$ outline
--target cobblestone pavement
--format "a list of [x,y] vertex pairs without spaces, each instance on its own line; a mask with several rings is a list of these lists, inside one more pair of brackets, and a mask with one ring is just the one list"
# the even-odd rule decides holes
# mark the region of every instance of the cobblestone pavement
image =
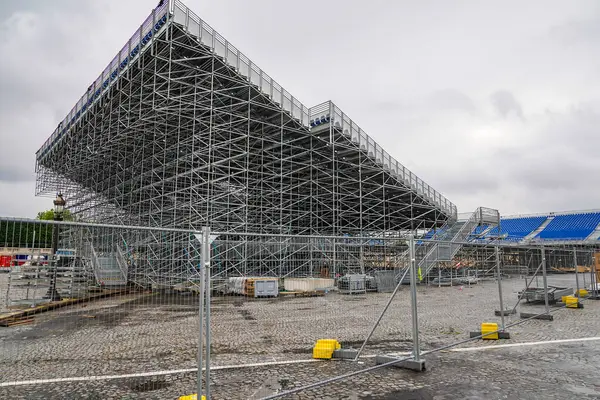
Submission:
[[[198,302],[190,295],[140,294],[104,300],[40,315],[33,326],[0,328],[0,382],[36,379],[125,374],[154,371],[194,368],[197,354]],[[388,368],[313,390],[299,393],[299,398],[396,398],[400,399],[501,398],[600,398],[600,340],[527,347],[515,347],[473,352],[448,352],[428,355],[428,371],[422,374]],[[390,294],[342,295],[331,293],[324,297],[310,298],[247,299],[240,297],[215,298],[212,310],[212,366],[235,365],[247,363],[308,359],[315,340],[327,337],[337,338],[347,346],[359,346]],[[419,321],[423,349],[430,349],[464,339],[483,322],[500,322],[492,313],[498,307],[496,282],[490,281],[467,287],[419,287]],[[195,391],[195,372],[155,377],[117,379],[105,381],[61,383],[0,388],[0,398],[165,399]],[[215,398],[257,398],[277,390],[292,388],[371,365],[372,359],[367,357],[364,364],[340,361],[220,370],[213,373]],[[512,338],[503,344],[597,336],[600,331],[600,302],[587,301],[584,309],[556,311],[554,321],[530,321],[510,329]],[[408,288],[402,288],[366,350],[367,355],[406,350],[411,347],[410,309]],[[517,291],[523,288],[523,279],[504,280],[505,307],[514,306]],[[549,276],[549,284],[574,286],[574,277],[569,275]],[[522,305],[518,309],[528,312],[543,311],[541,305]],[[489,341],[474,341],[465,346],[491,345]],[[507,317],[507,324],[518,320],[518,315]]]

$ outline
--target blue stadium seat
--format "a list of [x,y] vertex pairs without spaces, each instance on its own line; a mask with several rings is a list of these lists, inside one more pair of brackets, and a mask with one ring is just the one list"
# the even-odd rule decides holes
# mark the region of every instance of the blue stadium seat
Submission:
[[485,225],[480,225],[475,228],[472,233],[472,235],[479,235],[485,231],[485,230],[489,228],[490,225],[484,224]]
[[541,239],[552,240],[584,240],[594,231],[600,222],[600,213],[577,213],[579,214],[561,215],[557,216],[536,236]]
[[545,216],[537,216],[535,217],[507,218],[500,220],[500,226],[492,228],[486,235],[486,237],[491,236],[493,237],[506,235],[505,240],[514,241],[519,241],[521,240],[534,231],[549,217]]
[[491,227],[487,224],[482,224],[484,225],[479,225],[475,227],[475,228],[468,237],[467,239],[468,241],[472,241],[479,242],[486,241],[485,237],[481,236],[483,232],[484,232]]
[[447,227],[442,227],[444,228],[437,228],[436,230],[432,229],[426,233],[423,237],[423,239],[430,239],[434,238],[434,234],[438,239],[447,229]]

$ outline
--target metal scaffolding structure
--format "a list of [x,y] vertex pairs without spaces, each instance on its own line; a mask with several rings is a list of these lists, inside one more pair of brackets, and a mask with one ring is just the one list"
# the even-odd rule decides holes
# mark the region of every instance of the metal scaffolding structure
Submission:
[[402,236],[410,232],[441,226],[457,218],[456,206],[395,160],[331,101],[309,108],[298,101],[178,0],[170,0],[156,8],[36,154],[37,195],[63,193],[73,214],[80,221],[199,230],[208,225],[215,231],[234,233],[263,233],[294,235],[371,235]]

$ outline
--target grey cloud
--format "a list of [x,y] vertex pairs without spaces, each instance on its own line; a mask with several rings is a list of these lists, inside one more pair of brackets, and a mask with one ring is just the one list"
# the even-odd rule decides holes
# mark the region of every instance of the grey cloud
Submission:
[[500,186],[500,184],[494,175],[487,172],[485,168],[472,168],[470,169],[459,172],[461,173],[441,172],[437,172],[435,180],[439,182],[438,186],[442,190],[447,189],[456,195],[467,196],[479,195],[479,194],[491,191],[496,191]]
[[515,98],[513,94],[508,91],[502,90],[494,93],[490,96],[491,102],[498,114],[504,118],[506,118],[512,113],[521,119],[524,119],[522,108]]
[[35,175],[26,168],[21,168],[9,167],[0,165],[0,182],[12,183],[21,182],[33,182],[35,179]]
[[600,42],[600,12],[597,11],[595,14],[585,19],[570,21],[557,26],[552,27],[549,32],[550,36],[551,37],[566,46],[576,46],[593,44],[596,45]]
[[541,194],[545,191],[554,191],[563,190],[570,191],[574,196],[577,192],[577,188],[590,183],[589,176],[589,171],[585,164],[577,162],[577,159],[562,159],[558,157],[550,157],[546,158],[538,158],[522,161],[521,162],[518,169],[512,167],[511,174],[515,183],[520,184],[523,189],[529,191],[532,195]]
[[454,89],[446,89],[444,90],[437,91],[431,94],[428,99],[432,106],[441,110],[454,110],[463,111],[472,114],[476,114],[477,109],[473,101],[470,97],[458,90]]
[[[600,143],[597,133],[597,128],[600,124],[600,114],[589,104],[581,104],[576,106],[572,106],[568,112],[560,114],[554,113],[546,116],[547,120],[538,130],[532,133],[532,138],[528,141],[517,141],[512,147],[496,150],[492,158],[505,161],[500,165],[503,177],[498,177],[513,188],[513,194],[525,204],[529,203],[531,209],[546,210],[566,210],[576,208],[597,208],[597,202],[600,195],[600,187],[596,172],[600,170],[600,158],[598,154]],[[534,204],[548,204],[548,206],[535,207]]]

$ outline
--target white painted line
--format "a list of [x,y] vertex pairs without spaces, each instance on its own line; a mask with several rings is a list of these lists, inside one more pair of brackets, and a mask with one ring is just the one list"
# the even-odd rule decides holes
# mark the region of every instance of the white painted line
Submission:
[[596,341],[600,340],[600,337],[590,337],[586,338],[563,339],[543,341],[503,344],[484,346],[452,349],[445,352],[464,352],[484,350],[495,349],[507,348],[514,347],[521,347],[543,345],[551,345],[556,344],[577,342]]
[[[197,368],[187,368],[189,369],[168,370],[129,374],[117,375],[105,375],[95,376],[75,377],[44,379],[22,381],[0,382],[0,387],[30,385],[56,383],[90,381],[96,381],[118,379],[146,377],[197,372]],[[237,369],[270,366],[299,364],[317,362],[322,362],[322,360],[312,359],[304,359],[302,360],[280,361],[257,363],[235,365],[211,366],[211,371]]]
[[[146,377],[197,372],[197,368],[188,368],[186,369],[155,371],[140,373],[117,375],[103,375],[97,376],[75,377],[44,379],[20,381],[0,382],[0,387],[18,386],[55,383],[78,382],[98,381],[107,380]],[[463,352],[499,349],[514,347],[520,347],[544,345],[551,345],[565,343],[600,341],[600,337],[589,337],[585,338],[564,339],[532,342],[506,344],[450,349],[441,352]],[[219,370],[226,370],[270,366],[275,366],[301,364],[319,362],[323,360],[311,359],[303,359],[301,360],[278,361],[233,365],[215,366],[210,368],[212,371]],[[411,353],[400,352],[402,353],[390,353],[389,356],[409,356]],[[374,358],[376,355],[367,355],[360,358]]]
[[[556,344],[578,342],[599,341],[600,337],[590,337],[586,338],[563,339],[543,341],[529,342],[505,344],[500,344],[485,346],[481,346],[461,348],[456,348],[440,351],[440,353],[459,352],[471,352],[517,347],[537,346],[544,345],[552,345]],[[410,356],[412,352],[400,352],[398,353],[389,353],[388,356]],[[373,356],[366,356],[363,358],[369,358]]]

